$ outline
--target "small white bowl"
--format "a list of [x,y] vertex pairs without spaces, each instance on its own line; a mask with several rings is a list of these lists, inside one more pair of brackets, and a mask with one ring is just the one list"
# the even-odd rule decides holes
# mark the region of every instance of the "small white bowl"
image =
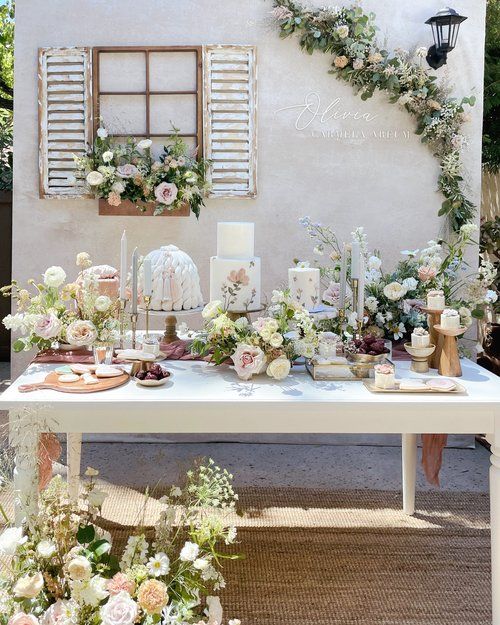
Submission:
[[164,385],[170,379],[170,375],[159,380],[155,380],[149,379],[141,380],[137,378],[134,378],[137,384],[143,386],[155,387]]

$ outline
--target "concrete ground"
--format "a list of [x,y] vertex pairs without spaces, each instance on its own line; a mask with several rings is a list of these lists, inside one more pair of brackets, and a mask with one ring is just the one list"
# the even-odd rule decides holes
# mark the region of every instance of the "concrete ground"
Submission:
[[[371,444],[353,445],[351,437],[337,440],[335,445],[321,443],[322,437],[314,437],[315,444],[304,444],[298,439],[286,437],[286,444],[275,443],[219,442],[212,436],[213,443],[197,442],[85,442],[83,448],[82,467],[91,466],[99,469],[102,477],[115,483],[138,487],[164,482],[168,484],[175,483],[178,477],[195,458],[209,456],[222,466],[234,473],[236,487],[240,486],[297,487],[339,489],[368,489],[401,490],[401,453],[397,437],[383,438],[370,437],[366,440]],[[447,491],[465,491],[488,492],[489,451],[477,444],[475,449],[445,449],[440,488]],[[0,363],[0,391],[8,382],[9,372],[8,363]],[[418,490],[431,489],[419,470]]]

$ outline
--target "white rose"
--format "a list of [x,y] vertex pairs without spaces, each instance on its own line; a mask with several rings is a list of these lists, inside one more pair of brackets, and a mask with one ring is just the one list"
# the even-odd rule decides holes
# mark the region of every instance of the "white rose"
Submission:
[[100,616],[102,625],[133,625],[137,620],[139,609],[137,604],[126,591],[122,591],[111,597],[107,603],[100,608]]
[[109,163],[113,158],[113,152],[111,151],[107,151],[102,154],[102,158],[104,162]]
[[198,570],[202,571],[206,569],[209,565],[209,561],[205,560],[207,559],[197,558],[193,563],[193,567]]
[[376,271],[380,270],[382,263],[381,259],[379,257],[372,255],[368,260],[367,266],[370,271]]
[[97,330],[92,322],[83,320],[76,320],[70,324],[66,330],[66,338],[69,343],[78,346],[83,346],[92,344],[97,338]]
[[349,33],[349,27],[346,25],[342,25],[337,28],[336,31],[340,38],[343,39],[347,37]]
[[399,283],[395,281],[386,285],[383,290],[384,295],[391,301],[396,301],[402,298],[407,292],[406,287]]
[[402,283],[405,288],[406,288],[408,293],[409,292],[414,291],[417,287],[418,286],[418,282],[415,278],[411,277],[404,279]]
[[9,556],[13,556],[16,552],[17,548],[22,545],[27,541],[27,537],[23,535],[23,531],[21,527],[12,527],[4,530],[0,536],[0,554]]
[[108,296],[104,295],[102,295],[97,297],[94,304],[95,308],[98,312],[105,312],[110,308],[111,304],[111,300]]
[[280,333],[276,332],[270,336],[269,341],[270,345],[275,348],[277,348],[281,346],[283,342],[283,337]]
[[206,304],[202,312],[202,317],[205,319],[212,319],[218,315],[222,307],[222,300],[214,300]]
[[60,333],[62,329],[62,321],[53,313],[48,313],[48,314],[36,316],[33,326],[33,333],[44,339],[51,339],[57,337]]
[[291,367],[291,363],[286,356],[280,356],[269,363],[266,371],[267,375],[277,380],[281,380],[285,379],[288,375],[290,371]]
[[52,266],[47,269],[43,275],[44,282],[45,286],[57,288],[63,284],[66,279],[66,274],[62,267],[58,266]]
[[188,561],[193,562],[198,558],[199,550],[199,546],[198,544],[187,541],[184,545],[180,553],[179,560],[186,562]]
[[137,144],[137,148],[141,150],[144,150],[150,148],[152,145],[152,140],[148,139],[143,139]]
[[44,585],[44,581],[42,573],[38,572],[32,576],[25,576],[19,579],[13,588],[14,597],[20,599],[35,599],[41,591]]
[[120,194],[124,192],[125,188],[124,184],[122,182],[116,181],[112,186],[112,191],[116,193]]
[[97,186],[101,185],[104,181],[104,177],[100,172],[96,171],[92,171],[87,175],[86,179],[87,183],[91,186]]
[[99,138],[103,139],[108,137],[108,132],[105,128],[101,127],[97,130],[97,134]]
[[90,561],[83,556],[79,555],[72,559],[67,566],[68,575],[72,580],[77,581],[87,580],[91,578],[92,568]]
[[378,300],[373,296],[369,296],[365,301],[365,305],[369,312],[372,313],[376,312],[378,307]]
[[48,559],[52,557],[56,552],[56,547],[55,543],[49,540],[43,540],[38,543],[36,548],[37,554],[42,558]]
[[122,178],[131,178],[140,172],[139,171],[138,169],[135,165],[131,164],[125,164],[117,167],[117,174]]
[[92,489],[88,495],[88,501],[91,506],[97,508],[101,508],[105,500],[108,496],[108,493],[96,489]]

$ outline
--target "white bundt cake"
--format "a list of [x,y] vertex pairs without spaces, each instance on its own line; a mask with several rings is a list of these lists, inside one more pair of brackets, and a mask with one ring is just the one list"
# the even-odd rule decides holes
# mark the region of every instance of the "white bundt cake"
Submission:
[[[146,257],[151,260],[152,274],[152,289],[151,310],[177,311],[193,309],[203,305],[203,299],[200,287],[200,281],[197,268],[190,256],[172,244],[149,253]],[[143,274],[141,270],[140,281],[140,289],[142,293],[143,281]]]

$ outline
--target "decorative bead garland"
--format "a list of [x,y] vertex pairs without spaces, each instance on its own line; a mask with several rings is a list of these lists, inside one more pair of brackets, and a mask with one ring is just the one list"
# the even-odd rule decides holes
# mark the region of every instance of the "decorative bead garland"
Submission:
[[447,217],[453,230],[458,232],[462,225],[472,220],[475,213],[475,206],[466,196],[463,189],[463,174],[462,149],[466,139],[461,132],[461,125],[470,117],[464,110],[465,105],[474,106],[475,96],[465,97],[459,101],[448,96],[444,88],[436,84],[436,77],[423,67],[423,58],[428,50],[419,47],[413,56],[406,51],[398,49],[392,55],[378,46],[376,39],[375,14],[365,12],[358,6],[334,10],[326,8],[313,10],[305,8],[292,0],[274,0],[274,16],[279,25],[281,39],[299,33],[301,47],[310,54],[316,50],[333,55],[332,69],[328,72],[351,84],[363,100],[370,98],[377,89],[388,93],[390,102],[399,104],[415,117],[417,124],[416,132],[424,143],[428,143],[439,163],[441,171],[438,180],[438,187],[445,198],[438,215]]

